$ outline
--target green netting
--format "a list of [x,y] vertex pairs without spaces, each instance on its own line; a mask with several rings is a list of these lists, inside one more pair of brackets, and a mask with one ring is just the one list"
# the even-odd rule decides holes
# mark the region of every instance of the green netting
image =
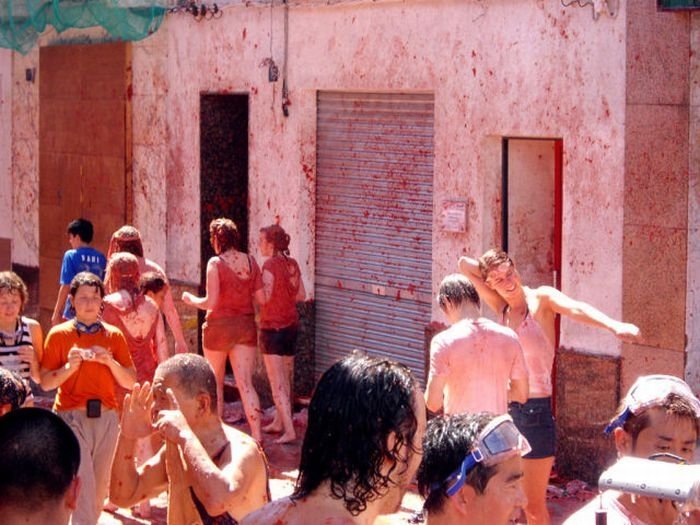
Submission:
[[40,34],[51,24],[59,33],[71,28],[85,28],[101,26],[118,40],[140,40],[155,32],[160,25],[167,10],[168,0],[0,0],[0,47],[12,49],[26,54],[35,44]]

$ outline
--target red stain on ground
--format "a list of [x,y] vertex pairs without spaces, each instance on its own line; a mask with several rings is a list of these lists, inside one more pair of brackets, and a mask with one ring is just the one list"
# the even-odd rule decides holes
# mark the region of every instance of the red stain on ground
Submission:
[[247,36],[247,30],[245,27],[242,32],[242,36],[243,40],[245,40]]

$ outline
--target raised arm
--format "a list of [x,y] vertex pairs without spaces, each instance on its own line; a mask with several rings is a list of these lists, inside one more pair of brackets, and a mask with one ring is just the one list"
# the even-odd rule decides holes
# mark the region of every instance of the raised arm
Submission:
[[212,257],[207,264],[206,283],[206,293],[204,297],[199,297],[187,292],[183,292],[182,297],[183,302],[191,306],[204,310],[211,310],[217,304],[219,297],[219,281],[218,270],[216,265],[217,257]]
[[537,292],[544,306],[548,307],[552,311],[561,315],[569,317],[577,321],[610,331],[619,338],[626,341],[639,341],[641,337],[639,328],[633,324],[614,320],[593,306],[585,302],[573,299],[553,287],[544,286],[537,289]]
[[459,258],[458,265],[459,271],[469,279],[474,285],[482,301],[486,303],[496,314],[500,315],[507,304],[500,295],[489,287],[484,281],[479,268],[479,264],[477,260],[468,256],[463,256]]
[[153,403],[150,385],[146,382],[143,386],[136,384],[132,393],[126,395],[117,445],[112,463],[110,487],[110,500],[120,507],[129,507],[148,497],[156,495],[163,491],[167,485],[167,477],[164,458],[164,447],[141,468],[137,470],[135,462],[137,440],[149,436],[152,432],[150,421],[150,415]]
[[171,409],[161,411],[155,425],[166,441],[177,445],[187,466],[187,478],[193,489],[209,514],[218,515],[243,504],[249,496],[249,489],[255,477],[256,468],[261,468],[259,456],[253,444],[231,446],[232,461],[222,469],[213,462],[206,450],[189,426],[182,413],[172,390],[168,389],[167,393],[170,400]]

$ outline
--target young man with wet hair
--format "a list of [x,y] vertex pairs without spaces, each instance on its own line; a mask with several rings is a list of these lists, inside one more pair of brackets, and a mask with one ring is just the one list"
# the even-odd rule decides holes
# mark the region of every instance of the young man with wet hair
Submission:
[[37,408],[26,408],[10,412],[0,417],[0,520],[4,525],[27,524],[42,524],[63,525],[68,523],[72,512],[76,508],[80,484],[78,473],[80,461],[80,447],[72,430],[61,418],[49,411]]
[[69,319],[73,319],[73,315],[69,299],[70,282],[79,272],[89,272],[95,274],[102,280],[104,277],[106,265],[106,258],[102,253],[90,246],[93,239],[94,232],[92,223],[88,220],[80,217],[70,222],[67,228],[68,241],[71,248],[64,253],[60,274],[58,294],[51,321],[52,326]]
[[444,278],[439,287],[437,301],[451,326],[434,337],[431,342],[429,375],[426,390],[426,406],[434,413],[444,408],[445,414],[488,411],[497,414],[506,414],[509,400],[524,403],[528,396],[528,380],[523,352],[516,334],[510,329],[480,316],[480,300],[474,285],[462,274],[453,274]]
[[526,509],[527,520],[530,525],[548,525],[550,520],[546,502],[546,491],[555,454],[555,428],[552,413],[552,383],[551,378],[556,342],[555,327],[557,315],[563,315],[580,322],[608,330],[624,341],[637,341],[641,333],[635,325],[614,320],[588,303],[573,299],[551,286],[532,288],[523,285],[513,260],[503,250],[491,249],[477,259],[465,256],[458,259],[459,270],[473,282],[481,298],[498,316],[502,324],[513,329],[518,336],[528,369],[529,393],[526,403],[512,402],[509,407],[509,413],[532,447],[532,451],[524,460],[524,485],[528,501]]
[[298,478],[292,495],[269,504],[243,520],[242,525],[266,525],[276,523],[299,525],[314,523],[340,523],[355,524],[374,523],[378,516],[395,512],[420,463],[420,445],[425,429],[425,407],[421,391],[411,373],[405,366],[392,361],[354,354],[337,362],[324,373],[317,386],[309,407],[308,425],[302,447]]
[[516,428],[509,416],[496,416],[486,412],[475,414],[459,414],[434,418],[429,423],[423,443],[423,457],[418,473],[418,485],[421,495],[425,498],[424,509],[427,525],[448,525],[468,523],[474,525],[506,525],[515,522],[526,502],[521,480],[523,476],[521,456],[529,451],[529,444]]
[[[700,402],[686,383],[677,377],[666,375],[640,376],[627,393],[616,415],[606,427],[605,432],[613,435],[618,456],[629,456],[681,463],[692,463],[700,433]],[[679,516],[679,512],[670,500],[636,496],[608,490],[568,518],[564,525],[582,525],[596,522],[596,511],[602,509],[607,512],[607,525],[672,525]],[[697,521],[698,515],[693,513]]]
[[[208,362],[199,355],[186,353],[174,356],[160,364],[156,370],[153,384],[137,385],[125,399],[117,448],[113,458],[110,488],[110,501],[125,508],[168,490],[168,525],[184,525],[194,523],[235,524],[250,512],[263,506],[269,499],[267,463],[263,452],[251,437],[223,423],[217,412],[217,394],[214,373]],[[164,446],[144,466],[136,469],[135,458],[137,439],[148,437],[155,432],[163,438]]]

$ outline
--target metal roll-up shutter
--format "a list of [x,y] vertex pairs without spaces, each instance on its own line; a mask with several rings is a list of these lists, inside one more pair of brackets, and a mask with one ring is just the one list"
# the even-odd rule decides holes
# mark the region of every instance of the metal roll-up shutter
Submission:
[[338,359],[359,348],[373,355],[390,357],[408,365],[422,382],[424,377],[424,328],[430,320],[431,302],[434,102],[432,94],[358,93],[319,92],[317,124],[316,264],[315,285],[316,311],[316,371],[318,376]]

